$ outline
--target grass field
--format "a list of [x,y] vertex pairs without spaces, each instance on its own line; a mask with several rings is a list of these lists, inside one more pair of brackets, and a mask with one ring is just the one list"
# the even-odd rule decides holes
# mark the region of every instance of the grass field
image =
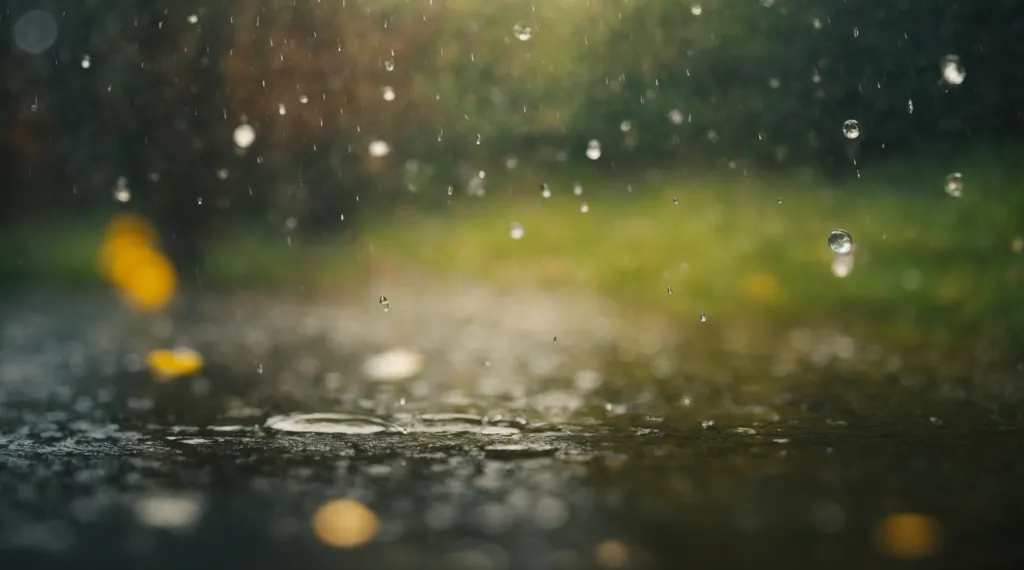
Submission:
[[[836,187],[799,176],[746,177],[734,171],[717,177],[668,172],[658,178],[621,176],[611,179],[579,172],[542,173],[517,171],[514,176],[488,176],[488,195],[479,199],[456,193],[446,208],[427,210],[408,207],[369,219],[355,244],[343,245],[329,235],[318,239],[290,237],[287,231],[228,231],[209,245],[203,280],[210,288],[328,288],[367,281],[381,267],[414,268],[436,276],[468,276],[500,287],[569,288],[600,292],[628,310],[662,313],[671,318],[747,318],[779,322],[840,320],[912,342],[918,335],[953,345],[970,335],[998,339],[1010,349],[1024,338],[1024,311],[1018,301],[1024,276],[1024,201],[1012,152],[977,152],[955,165],[908,161],[864,168],[861,178]],[[103,224],[63,223],[14,235],[18,253],[0,261],[0,272],[23,282],[84,287],[96,284],[94,260]],[[853,235],[855,267],[845,279],[834,276],[827,235],[838,227]],[[944,179],[951,169],[964,173],[963,198],[954,198],[944,193]],[[523,225],[522,239],[509,237],[511,223]],[[542,181],[550,185],[553,195],[544,199],[539,191]],[[582,182],[583,194],[577,197],[572,190],[574,181]]]

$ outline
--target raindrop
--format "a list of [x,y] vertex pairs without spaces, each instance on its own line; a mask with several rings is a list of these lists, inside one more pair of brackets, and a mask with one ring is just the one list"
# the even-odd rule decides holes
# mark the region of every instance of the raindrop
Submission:
[[91,59],[89,55],[85,54],[81,62],[81,67],[84,69],[89,69],[91,66]]
[[304,94],[301,94],[298,99],[301,104],[307,104],[309,100],[308,96]]
[[127,185],[127,179],[124,177],[119,177],[116,182],[113,194],[115,200],[122,203],[128,203],[131,199],[131,192]]
[[622,121],[620,124],[620,130],[624,133],[625,133],[631,130],[632,126],[630,121]]
[[243,123],[236,128],[233,133],[233,139],[236,145],[240,148],[247,148],[251,146],[255,140],[256,133],[254,129],[251,125]]
[[392,59],[388,59],[384,61],[383,65],[386,71],[390,72],[394,70],[395,64],[394,60]]
[[667,292],[669,295],[673,294],[673,291],[671,287],[669,287],[667,288]]
[[828,245],[832,251],[840,255],[845,255],[850,253],[853,248],[853,243],[851,235],[846,231],[842,229],[832,230],[828,238]]
[[514,36],[521,41],[527,41],[531,39],[533,34],[532,27],[528,24],[524,22],[519,22],[514,25],[513,30]]
[[960,85],[966,79],[966,72],[960,62],[960,58],[956,55],[950,54],[943,57],[940,63],[940,66],[943,80],[950,85]]
[[768,84],[771,89],[776,89],[780,87],[781,83],[780,79],[775,77],[771,78],[770,77]]
[[677,197],[673,197],[672,201],[673,205],[677,205],[678,203],[678,199]]
[[374,140],[369,145],[368,149],[371,156],[378,158],[386,156],[390,153],[391,149],[390,145],[386,142],[382,140]]
[[222,169],[218,169],[217,174],[218,179],[222,180],[226,180],[229,176],[229,171],[224,168],[220,168]]
[[600,143],[597,139],[593,139],[588,142],[588,146],[586,151],[586,155],[589,159],[594,160],[599,159],[602,153]]
[[573,187],[573,192],[575,196],[579,196],[583,194],[583,189],[582,184],[578,182],[574,182]]
[[589,206],[586,202],[582,202],[580,206],[580,212],[583,213],[588,213],[589,211]]
[[58,35],[58,25],[52,14],[42,10],[30,10],[19,17],[12,28],[12,37],[16,46],[27,53],[35,55],[43,52],[52,46]]
[[447,189],[447,193],[449,196],[453,195],[453,187],[452,185],[448,185]]
[[548,184],[544,182],[541,186],[541,194],[543,198],[550,198],[552,194],[552,193]]
[[691,7],[691,12],[694,16],[698,16],[702,14],[702,6],[699,4],[693,4]]
[[707,322],[707,318],[706,313],[702,312],[700,315],[700,321],[701,323],[705,323]]
[[199,17],[198,19],[198,15],[194,14],[192,14],[188,16],[187,21],[192,24],[194,24],[198,23]]
[[197,203],[198,205],[202,205],[203,201],[203,198],[201,197],[197,197]]
[[390,310],[390,306],[388,298],[385,296],[380,296],[379,301],[380,306],[383,308],[384,312],[388,312]]
[[851,139],[855,139],[859,137],[860,133],[860,126],[857,120],[850,119],[844,122],[843,127],[843,133],[846,138]]
[[668,113],[668,117],[671,122],[676,125],[682,124],[683,120],[683,115],[679,109],[673,109]]
[[382,87],[382,98],[386,101],[393,101],[395,98],[395,93],[392,87],[388,86]]
[[284,104],[280,103],[278,107],[278,111],[279,115],[285,115],[286,113],[286,108]]
[[959,172],[950,173],[946,178],[944,188],[946,193],[952,197],[957,198],[961,198],[963,194],[963,183],[962,174]]
[[782,203],[782,199],[783,198],[779,197],[777,199],[777,204],[781,205]]
[[558,338],[559,337],[555,336],[553,338],[553,344],[557,344],[558,342]]
[[907,108],[908,114],[912,114],[914,110],[914,105],[912,99],[908,99],[907,104]]
[[263,374],[263,367],[261,363],[257,363],[256,370],[257,374]]
[[517,222],[512,222],[509,227],[509,235],[512,239],[517,240],[521,239],[525,233],[525,229],[521,224]]

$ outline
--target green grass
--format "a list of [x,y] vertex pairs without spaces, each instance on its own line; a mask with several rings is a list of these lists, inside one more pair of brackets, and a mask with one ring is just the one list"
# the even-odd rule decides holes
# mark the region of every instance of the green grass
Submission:
[[[439,277],[466,276],[501,287],[568,288],[601,293],[624,309],[693,321],[703,311],[711,318],[748,319],[765,323],[839,322],[871,334],[900,337],[907,342],[925,338],[955,345],[983,335],[1011,347],[1024,340],[1024,310],[1017,301],[1024,272],[1024,256],[1012,250],[1013,241],[1024,235],[1024,205],[1011,152],[995,154],[979,151],[956,165],[907,161],[863,168],[862,178],[838,187],[798,175],[743,176],[734,172],[714,177],[669,173],[651,182],[643,174],[606,178],[581,172],[489,174],[487,197],[473,198],[456,194],[445,209],[407,207],[370,219],[356,244],[344,245],[327,238],[312,241],[280,231],[233,230],[222,234],[208,248],[203,284],[217,289],[316,288],[365,282],[380,266],[418,269]],[[0,273],[30,282],[84,286],[97,283],[93,262],[101,224],[62,225],[15,236],[21,254],[0,262]],[[841,227],[853,234],[856,266],[847,278],[836,278],[829,269],[833,256],[826,243],[829,231]],[[942,191],[947,169],[964,172],[964,198],[953,199]],[[508,236],[511,222],[523,224],[526,236],[516,241]],[[555,195],[545,200],[539,193],[541,181],[550,184]],[[572,196],[573,180],[583,182],[583,196]]]

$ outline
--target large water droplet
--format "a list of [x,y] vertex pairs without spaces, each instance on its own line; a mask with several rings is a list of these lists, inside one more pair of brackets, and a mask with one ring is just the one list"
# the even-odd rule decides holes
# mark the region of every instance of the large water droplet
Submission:
[[840,255],[845,255],[851,252],[853,248],[853,243],[851,235],[847,231],[840,229],[832,231],[828,238],[828,245],[832,251]]
[[959,172],[955,172],[948,175],[946,178],[944,186],[945,192],[952,197],[957,198],[961,198],[963,194],[963,183],[962,174]]
[[586,155],[589,159],[594,160],[599,159],[602,153],[600,143],[597,139],[593,139],[588,142],[588,145],[586,151]]
[[860,126],[858,121],[851,119],[844,122],[843,127],[843,133],[846,138],[851,139],[855,139],[859,137],[861,131]]
[[526,41],[531,39],[533,34],[532,26],[531,26],[525,22],[519,22],[514,25],[513,30],[514,36],[521,41]]
[[517,240],[521,239],[525,234],[525,229],[521,224],[517,222],[512,222],[509,227],[509,235],[512,239]]
[[960,85],[966,79],[966,72],[961,64],[960,59],[957,55],[950,54],[943,57],[940,62],[942,78],[947,84],[954,85]]
[[370,156],[378,158],[386,156],[391,152],[391,148],[389,144],[382,140],[374,140],[369,144],[368,149]]
[[248,124],[242,124],[237,126],[233,133],[233,139],[237,147],[244,149],[250,147],[255,140],[256,133],[253,127]]

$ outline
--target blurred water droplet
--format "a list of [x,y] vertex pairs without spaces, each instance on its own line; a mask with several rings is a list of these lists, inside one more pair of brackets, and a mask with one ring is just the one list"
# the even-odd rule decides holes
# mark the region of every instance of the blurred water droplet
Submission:
[[298,99],[301,105],[302,104],[307,104],[309,100],[308,96],[304,94],[301,94]]
[[21,15],[15,22],[12,31],[12,38],[15,45],[22,50],[30,54],[36,55],[45,51],[53,45],[58,35],[58,25],[53,15],[43,10],[30,10]]
[[559,337],[555,336],[553,338],[553,344],[557,344],[558,342],[558,338]]
[[279,115],[285,115],[287,111],[285,105],[281,102],[278,107],[278,111]]
[[844,122],[843,127],[843,133],[846,138],[851,139],[855,139],[859,137],[861,131],[860,126],[858,121],[851,119]]
[[543,198],[550,198],[552,194],[552,193],[548,184],[547,183],[543,183],[541,187],[541,194]]
[[701,323],[705,323],[707,322],[707,318],[706,313],[702,312],[700,315],[700,321]]
[[940,65],[942,78],[947,84],[954,85],[960,85],[966,79],[966,72],[964,68],[961,64],[960,59],[957,55],[949,54],[942,58]]
[[448,185],[447,189],[447,193],[449,196],[453,195],[453,187],[452,185]]
[[273,416],[267,419],[264,424],[266,428],[280,431],[298,433],[326,433],[357,434],[363,435],[386,432],[397,433],[405,433],[402,428],[375,417],[341,413],[296,413],[296,414]]
[[533,34],[532,26],[531,26],[525,22],[518,22],[514,25],[513,30],[514,36],[521,41],[527,41],[531,39]]
[[131,192],[127,185],[127,179],[122,176],[117,179],[113,193],[113,196],[115,200],[122,203],[128,203],[131,199]]
[[914,105],[912,99],[908,99],[907,102],[907,108],[908,114],[912,114],[914,111]]
[[263,374],[263,366],[261,363],[257,363],[257,365],[256,370],[257,374]]
[[667,292],[669,295],[673,294],[673,289],[670,287],[667,288]]
[[631,122],[629,121],[622,121],[620,124],[620,128],[621,132],[625,133],[630,131],[632,127]]
[[693,4],[691,7],[691,12],[694,16],[698,16],[702,14],[702,6],[699,4]]
[[579,182],[574,182],[573,187],[573,192],[575,196],[579,196],[582,195],[583,191],[583,187],[581,183]]
[[87,54],[86,53],[81,61],[81,67],[84,69],[89,69],[91,66],[91,59],[89,55]]
[[957,198],[961,198],[963,195],[963,183],[962,174],[959,172],[955,172],[948,175],[946,178],[944,186],[945,192],[952,197]]
[[382,140],[374,140],[369,144],[368,149],[370,156],[378,158],[386,156],[391,152],[391,148],[389,144]]
[[854,255],[850,254],[839,254],[834,257],[830,268],[833,275],[838,278],[844,278],[850,275],[854,268]]
[[218,169],[217,174],[218,179],[222,180],[226,180],[229,176],[229,171],[224,168],[220,168],[222,169]]
[[198,15],[194,14],[192,14],[188,16],[187,21],[192,24],[196,24],[199,20]]
[[840,255],[845,255],[851,252],[853,248],[852,236],[846,231],[842,229],[832,230],[828,238],[828,245],[832,251]]
[[588,213],[589,211],[589,206],[586,202],[582,202],[580,206],[580,212],[583,213]]
[[673,197],[672,200],[673,205],[678,205],[678,199],[677,197]]
[[365,360],[362,367],[363,373],[372,380],[387,382],[392,382],[406,380],[418,374],[424,368],[424,357],[419,351],[403,348],[396,348],[371,356]]
[[380,296],[379,301],[380,306],[381,306],[386,313],[390,310],[389,299],[385,296]]
[[684,117],[680,110],[676,109],[672,109],[668,114],[669,119],[673,124],[678,125],[682,124]]
[[382,98],[386,101],[392,101],[396,98],[395,92],[393,88],[389,86],[382,87]]
[[197,203],[198,205],[202,205],[203,201],[203,198],[201,197],[197,197]]
[[823,21],[816,17],[812,21],[812,25],[815,29],[820,30],[823,26]]
[[517,222],[512,222],[509,227],[509,235],[512,239],[517,240],[521,239],[525,233],[525,229],[521,224]]
[[233,139],[237,147],[244,149],[249,147],[254,143],[256,134],[254,129],[251,125],[243,123],[236,127],[233,133]]
[[388,59],[384,61],[383,65],[386,71],[390,72],[394,70],[395,64],[394,60],[392,59]]
[[782,203],[782,199],[783,198],[779,197],[777,199],[777,204],[781,205]]
[[593,139],[588,142],[588,146],[586,150],[586,155],[589,159],[594,160],[599,159],[602,153],[601,148],[600,141]]

